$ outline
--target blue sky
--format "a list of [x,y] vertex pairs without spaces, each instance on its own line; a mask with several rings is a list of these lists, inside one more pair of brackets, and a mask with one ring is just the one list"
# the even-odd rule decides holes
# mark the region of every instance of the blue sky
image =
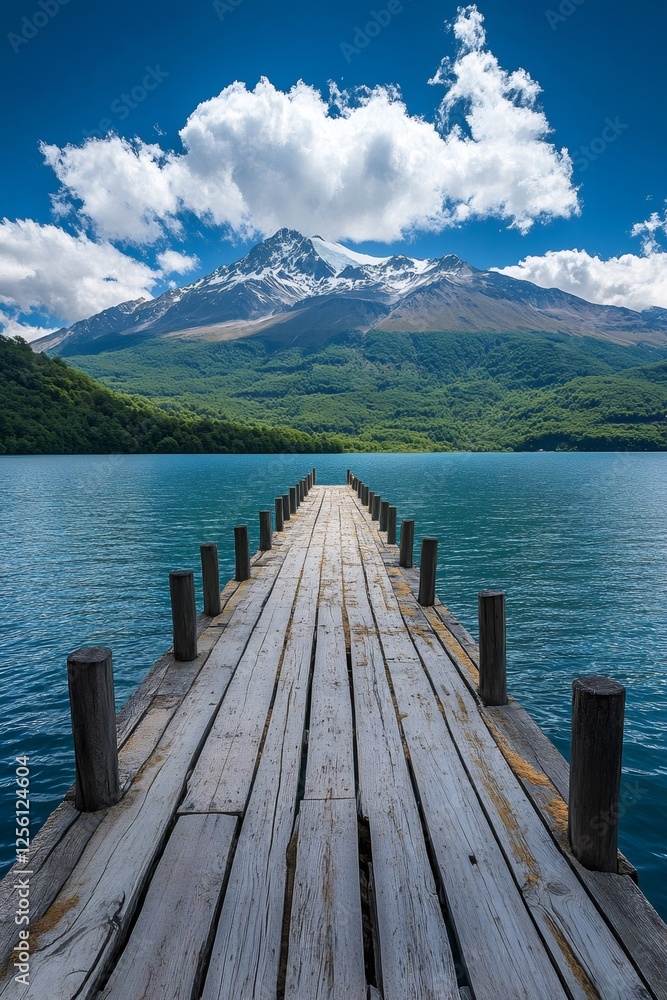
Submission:
[[[462,15],[450,0],[339,0],[334,4],[241,0],[92,3],[88,0],[3,0],[0,19],[3,146],[1,184],[0,317],[9,333],[28,325],[60,326],[143,290],[154,295],[237,258],[276,222],[335,239],[380,256],[397,250],[422,257],[455,253],[479,267],[523,265],[508,272],[614,304],[667,306],[667,270],[660,243],[667,195],[665,119],[667,92],[662,79],[667,9],[655,0],[633,9],[617,0],[482,0]],[[422,158],[389,182],[387,162],[414,151]],[[196,111],[235,81],[247,84],[240,97]],[[315,108],[312,87],[328,102],[331,84],[349,95],[335,106]],[[462,96],[451,104],[446,122],[438,118],[439,105],[456,80]],[[361,88],[397,87],[383,103],[378,91],[360,114]],[[323,179],[332,162],[343,192],[332,196]],[[541,90],[522,82],[513,96],[510,76],[522,69]],[[187,141],[196,151],[187,159],[179,132],[194,113]],[[348,161],[368,141],[363,168],[355,173]],[[443,58],[452,60],[441,84],[429,85]],[[513,105],[531,112],[528,139]],[[348,117],[343,129],[326,136],[330,118]],[[288,95],[299,80],[305,85],[300,108]],[[242,178],[236,204],[229,194],[230,177]],[[254,89],[263,76],[268,82],[261,96]],[[469,116],[477,98],[482,102],[476,119]],[[537,128],[540,113],[552,131]],[[240,133],[229,124],[243,118]]]

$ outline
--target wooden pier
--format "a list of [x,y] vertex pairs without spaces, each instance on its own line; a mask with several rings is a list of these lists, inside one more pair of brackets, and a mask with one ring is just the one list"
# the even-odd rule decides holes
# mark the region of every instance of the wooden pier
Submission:
[[[484,681],[481,699],[478,646],[434,595],[435,541],[425,545],[421,575],[411,568],[414,523],[408,522],[396,547],[396,511],[351,475],[346,486],[317,486],[313,472],[275,503],[277,533],[263,514],[261,551],[247,560],[247,532],[237,531],[237,572],[216,603],[217,553],[202,547],[208,616],[195,619],[187,573],[173,579],[175,649],[157,663],[117,717],[118,757],[97,720],[89,735],[79,732],[77,784],[32,843],[27,870],[18,863],[0,884],[0,998],[15,1000],[455,1000],[592,1000],[667,1000],[667,929],[636,885],[633,868],[613,850],[611,871],[586,869],[574,856],[568,824],[569,773],[565,761],[515,700],[504,698],[504,606],[496,591],[480,598]],[[16,982],[18,886],[29,882],[29,982]],[[92,739],[96,777],[78,765]],[[80,657],[69,664],[74,707]],[[611,814],[601,839],[616,826]]]

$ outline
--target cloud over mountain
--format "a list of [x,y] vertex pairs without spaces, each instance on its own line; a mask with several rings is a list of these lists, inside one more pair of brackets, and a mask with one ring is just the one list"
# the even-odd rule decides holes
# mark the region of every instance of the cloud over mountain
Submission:
[[556,287],[592,302],[640,310],[653,306],[667,308],[667,253],[660,248],[659,235],[667,235],[667,216],[653,213],[649,219],[634,226],[631,234],[642,238],[644,255],[626,254],[605,260],[578,249],[551,251],[542,256],[529,256],[515,265],[496,270],[505,275],[530,281],[544,288]]
[[[0,303],[4,316],[0,316],[0,322],[7,327],[11,312],[27,314],[35,310],[41,310],[67,323],[76,321],[122,301],[150,296],[158,275],[147,266],[123,253],[108,242],[96,242],[81,234],[74,236],[53,225],[41,225],[31,220],[10,221],[5,219],[0,222]],[[5,332],[19,332],[18,327],[12,326]]]

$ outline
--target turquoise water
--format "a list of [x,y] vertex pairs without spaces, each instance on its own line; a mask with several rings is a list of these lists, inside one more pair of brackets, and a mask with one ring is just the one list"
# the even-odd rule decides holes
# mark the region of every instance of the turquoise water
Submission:
[[628,687],[621,847],[640,871],[640,885],[667,919],[667,495],[667,458],[651,454],[449,455],[250,456],[0,457],[0,760],[0,860],[3,871],[13,855],[13,759],[21,753],[30,756],[33,835],[74,779],[65,671],[67,653],[82,644],[106,644],[113,648],[117,702],[124,702],[154,660],[170,645],[168,570],[197,566],[201,541],[219,542],[223,581],[233,573],[233,524],[247,519],[257,545],[257,510],[273,505],[273,499],[316,463],[321,483],[343,483],[347,466],[398,507],[399,517],[415,517],[417,538],[432,533],[440,539],[438,594],[474,634],[477,591],[491,585],[507,591],[509,687],[567,757],[572,681],[580,673],[606,673]]

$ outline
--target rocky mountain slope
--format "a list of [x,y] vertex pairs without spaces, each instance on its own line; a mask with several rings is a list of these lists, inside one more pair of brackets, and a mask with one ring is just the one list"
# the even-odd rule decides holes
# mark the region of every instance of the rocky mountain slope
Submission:
[[78,355],[122,348],[155,338],[172,337],[213,342],[258,336],[277,345],[321,344],[335,334],[372,331],[490,334],[521,333],[597,338],[620,345],[667,346],[667,310],[656,308],[640,311],[597,305],[556,289],[547,289],[491,271],[482,271],[452,255],[426,261],[399,255],[383,258],[364,255],[316,236],[309,238],[286,228],[257,245],[239,261],[221,268],[183,288],[171,290],[154,299],[126,302],[32,343],[36,351],[51,350],[64,355]]

